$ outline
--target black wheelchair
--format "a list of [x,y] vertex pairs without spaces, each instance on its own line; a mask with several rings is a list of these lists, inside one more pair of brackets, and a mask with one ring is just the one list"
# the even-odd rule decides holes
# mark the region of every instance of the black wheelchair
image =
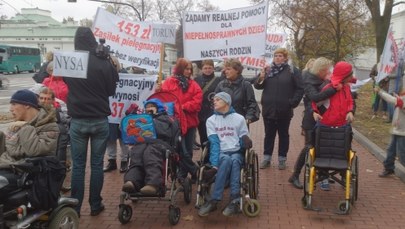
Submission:
[[[240,194],[241,198],[240,203],[241,203],[240,207],[242,211],[246,216],[250,217],[254,217],[260,214],[261,208],[260,204],[258,200],[259,188],[259,169],[258,155],[254,150],[250,149],[251,150],[245,150],[245,157],[244,164],[241,169],[241,173],[240,182],[241,183]],[[196,201],[195,208],[199,209],[203,204],[209,201],[208,197],[209,199],[212,184],[215,182],[215,179],[204,179],[203,175],[205,170],[212,168],[208,163],[209,146],[209,142],[203,143],[203,149],[198,162],[197,183],[197,196]]]
[[66,170],[64,166],[54,157],[50,156],[48,157],[28,158],[25,163],[13,165],[6,169],[2,169],[0,176],[0,228],[20,229],[25,228],[69,228],[74,229],[79,227],[79,220],[77,212],[72,208],[78,204],[78,200],[73,198],[61,197],[59,191],[62,185]]
[[338,207],[337,214],[349,214],[349,213],[358,197],[358,180],[359,160],[355,152],[351,148],[352,134],[352,130],[351,126],[337,127],[333,127],[319,126],[315,131],[315,147],[311,148],[306,157],[304,184],[304,195],[302,198],[302,202],[304,209],[320,211],[321,209],[312,206],[312,202],[314,190],[317,183],[325,179],[330,179],[343,186],[345,190],[345,200],[339,202]]

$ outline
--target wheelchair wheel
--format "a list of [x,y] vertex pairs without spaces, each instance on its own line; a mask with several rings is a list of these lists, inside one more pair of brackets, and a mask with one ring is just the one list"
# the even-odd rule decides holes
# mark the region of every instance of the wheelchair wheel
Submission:
[[248,177],[250,178],[248,181],[248,189],[250,198],[255,199],[259,198],[258,197],[258,192],[259,174],[258,167],[259,169],[258,162],[258,156],[252,149],[249,153],[251,154],[250,157],[248,172]]
[[118,218],[121,223],[122,224],[126,224],[131,220],[132,216],[132,207],[128,205],[123,204],[119,206],[119,209]]
[[51,220],[49,224],[49,228],[64,228],[75,229],[79,228],[79,220],[77,212],[74,209],[70,207],[65,207],[61,209],[56,213],[56,214]]
[[245,203],[243,206],[243,212],[246,216],[251,217],[255,217],[260,214],[261,208],[260,203],[255,199],[250,199],[250,205],[249,203]]
[[350,202],[347,206],[346,201],[340,201],[338,204],[338,210],[339,210],[341,214],[348,214],[351,209]]
[[305,161],[306,161],[304,167],[304,174],[303,189],[304,195],[301,200],[303,207],[303,208],[307,208],[310,206],[309,199],[309,189],[310,171],[310,161],[309,154],[307,153]]
[[184,191],[184,200],[188,205],[191,201],[192,195],[192,187],[191,182],[189,178],[186,178],[184,181],[183,185]]
[[353,159],[351,167],[352,177],[351,176],[350,195],[350,200],[351,204],[354,204],[355,201],[357,201],[358,195],[358,164],[359,164],[357,155]]
[[169,221],[171,225],[175,225],[178,224],[179,220],[180,220],[181,212],[179,207],[175,207],[171,205],[170,207],[169,205]]

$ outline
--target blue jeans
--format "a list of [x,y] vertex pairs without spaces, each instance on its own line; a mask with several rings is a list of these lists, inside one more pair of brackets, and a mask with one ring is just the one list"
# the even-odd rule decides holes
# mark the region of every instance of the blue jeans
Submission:
[[85,172],[87,157],[88,144],[90,139],[90,146],[91,150],[90,159],[91,170],[90,181],[90,189],[89,201],[92,211],[99,209],[102,201],[101,192],[103,185],[104,176],[103,169],[103,161],[109,134],[108,121],[107,117],[99,119],[84,119],[72,118],[70,128],[71,146],[73,166],[72,170],[71,187],[72,187],[71,196],[79,200],[79,204],[75,208],[79,214],[82,205],[85,187]]
[[230,194],[231,200],[233,200],[240,197],[240,172],[242,164],[244,159],[240,150],[235,152],[220,153],[218,171],[216,175],[214,187],[212,194],[211,199],[216,200],[222,200],[225,186],[228,180],[230,181]]
[[383,163],[384,165],[385,170],[394,170],[395,168],[395,156],[398,155],[400,163],[405,166],[405,136],[393,135],[391,137],[391,141],[387,149],[387,156]]

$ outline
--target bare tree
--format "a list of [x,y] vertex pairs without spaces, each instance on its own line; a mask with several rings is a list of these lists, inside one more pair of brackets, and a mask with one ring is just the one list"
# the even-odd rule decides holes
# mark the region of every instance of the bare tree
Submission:
[[369,44],[370,33],[367,33],[367,19],[368,15],[364,5],[357,1],[345,0],[271,0],[274,5],[272,13],[278,25],[287,30],[291,37],[291,43],[295,52],[298,65],[302,68],[309,58],[321,56],[327,57],[336,61],[342,60],[347,56],[360,51],[364,46]]
[[[381,54],[382,54],[386,37],[387,35],[390,24],[392,11],[394,7],[400,4],[404,4],[405,1],[398,1],[394,4],[394,0],[387,0],[383,1],[377,0],[364,0],[371,14],[373,24],[376,36],[375,41],[377,49],[377,62],[379,62]],[[381,8],[383,2],[385,2],[383,12]]]

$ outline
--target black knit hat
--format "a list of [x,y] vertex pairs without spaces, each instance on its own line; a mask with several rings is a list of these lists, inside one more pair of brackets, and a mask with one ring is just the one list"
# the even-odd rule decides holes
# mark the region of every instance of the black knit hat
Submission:
[[11,98],[10,103],[15,103],[27,105],[39,109],[38,98],[32,91],[25,89],[24,90],[20,90],[14,93]]

